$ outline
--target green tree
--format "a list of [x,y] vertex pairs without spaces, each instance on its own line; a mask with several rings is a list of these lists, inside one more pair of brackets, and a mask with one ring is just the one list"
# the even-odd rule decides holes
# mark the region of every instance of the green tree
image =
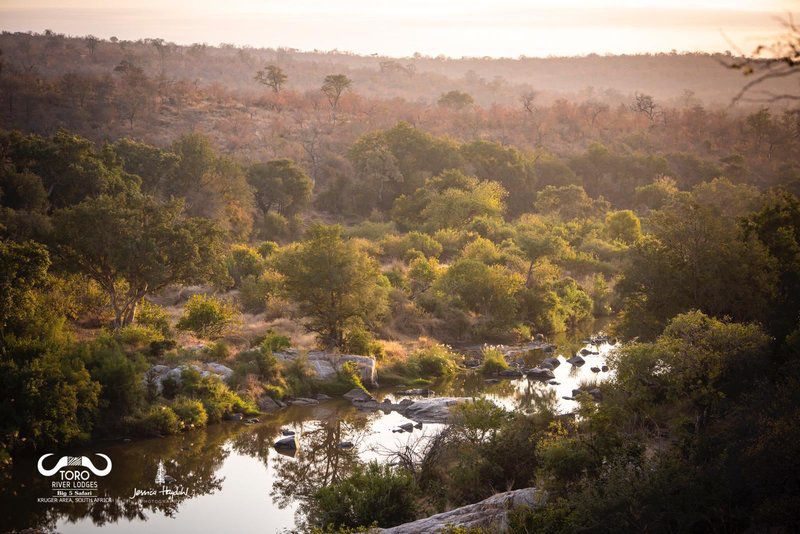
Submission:
[[441,95],[438,101],[438,104],[443,107],[457,110],[461,110],[473,104],[474,102],[472,96],[465,92],[456,90],[452,90]]
[[328,101],[333,111],[337,110],[342,93],[352,86],[352,80],[343,74],[333,74],[325,77],[321,90],[328,100]]
[[776,298],[769,311],[769,330],[780,343],[800,325],[800,200],[794,195],[785,191],[777,191],[769,194],[761,209],[748,217],[742,222],[747,236],[755,236],[763,243],[777,263],[778,284]]
[[265,69],[257,71],[255,78],[256,81],[271,88],[275,94],[279,93],[282,87],[288,79],[288,77],[280,67],[276,65],[267,65]]
[[115,318],[114,325],[118,328],[134,321],[137,304],[145,297],[173,283],[188,283],[204,281],[210,278],[219,261],[221,244],[219,232],[210,220],[185,217],[181,202],[160,204],[148,197],[136,195],[130,196],[100,196],[55,213],[55,231],[53,236],[58,256],[68,268],[81,272],[96,281],[109,295]]
[[625,299],[625,316],[622,329],[628,334],[651,338],[658,334],[669,319],[679,313],[694,309],[698,309],[714,317],[728,316],[740,321],[763,320],[766,316],[776,285],[775,264],[764,246],[753,236],[744,235],[738,227],[719,217],[714,210],[699,205],[690,199],[685,199],[651,215],[649,222],[653,232],[636,243],[629,251],[629,259],[618,287]]
[[276,260],[276,268],[284,277],[285,290],[289,297],[297,303],[303,315],[309,318],[309,328],[319,333],[327,345],[342,346],[345,329],[354,321],[362,321],[368,325],[373,323],[386,312],[389,282],[380,273],[377,263],[353,241],[342,238],[342,229],[338,226],[314,226],[308,233],[308,237],[305,241],[291,245],[280,252]]
[[605,219],[606,231],[611,239],[618,240],[630,244],[635,242],[641,235],[641,224],[639,219],[632,210],[621,210],[607,213]]
[[248,171],[248,181],[254,189],[255,202],[259,209],[265,214],[273,210],[284,216],[292,216],[303,210],[309,204],[313,187],[312,180],[296,163],[288,159],[281,159],[252,165]]

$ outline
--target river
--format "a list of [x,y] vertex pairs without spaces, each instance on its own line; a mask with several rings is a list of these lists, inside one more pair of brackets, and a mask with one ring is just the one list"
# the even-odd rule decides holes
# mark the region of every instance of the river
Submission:
[[[316,489],[343,475],[357,462],[374,459],[386,462],[393,452],[409,446],[418,447],[443,427],[438,424],[425,424],[411,433],[394,432],[400,424],[410,421],[396,412],[361,412],[344,400],[336,399],[313,406],[294,406],[260,418],[260,423],[227,422],[175,436],[127,442],[101,442],[55,455],[87,456],[98,465],[106,465],[96,453],[107,454],[114,466],[107,476],[91,476],[89,494],[101,497],[91,502],[38,502],[57,494],[52,485],[59,476],[46,477],[37,472],[37,457],[19,458],[2,483],[1,531],[34,527],[53,529],[65,534],[101,531],[109,533],[179,533],[220,532],[263,533],[286,532],[304,523],[308,496]],[[576,368],[564,360],[585,346],[579,336],[562,336],[555,340],[560,364],[554,371],[558,385],[521,378],[488,383],[475,372],[465,373],[449,381],[432,387],[438,396],[485,396],[509,410],[531,411],[546,403],[563,413],[573,410],[577,404],[566,399],[581,382],[607,379],[608,373],[594,373],[590,367],[602,367],[611,345],[589,346],[600,354],[584,356],[587,364]],[[281,436],[284,429],[297,433],[300,446],[294,457],[281,454],[271,446]],[[399,400],[396,387],[372,392],[377,399]],[[537,363],[544,355],[533,353],[524,358]],[[164,475],[175,479],[171,484],[163,485]],[[352,442],[353,448],[341,447],[341,442]]]

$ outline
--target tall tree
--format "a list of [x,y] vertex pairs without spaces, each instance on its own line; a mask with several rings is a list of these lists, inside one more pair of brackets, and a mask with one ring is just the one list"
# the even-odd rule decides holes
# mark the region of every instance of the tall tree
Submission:
[[55,247],[59,257],[66,267],[83,273],[96,281],[108,293],[115,317],[114,324],[118,328],[134,321],[137,305],[145,297],[173,283],[190,283],[208,280],[212,275],[220,257],[220,233],[210,220],[184,217],[182,202],[160,204],[147,196],[119,195],[94,198],[55,213]]
[[343,92],[350,88],[352,85],[352,80],[343,74],[335,74],[326,76],[321,90],[328,100],[331,107],[334,111],[338,109],[339,101]]
[[307,240],[290,246],[280,253],[276,261],[277,268],[285,278],[285,289],[290,298],[298,303],[300,310],[309,320],[308,328],[320,334],[324,343],[329,346],[342,346],[346,328],[356,322],[372,324],[386,312],[389,283],[387,279],[381,275],[378,264],[353,241],[344,239],[340,226],[316,226],[311,229]]

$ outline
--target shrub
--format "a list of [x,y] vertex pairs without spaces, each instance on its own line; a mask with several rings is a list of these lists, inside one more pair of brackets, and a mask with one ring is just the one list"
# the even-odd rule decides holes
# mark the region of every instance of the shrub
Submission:
[[394,235],[385,237],[381,243],[385,256],[392,258],[403,259],[407,259],[421,253],[425,256],[432,257],[436,257],[440,255],[443,249],[441,244],[429,235],[424,233],[414,231],[400,236]]
[[[130,351],[142,350],[149,347],[151,343],[156,342],[164,341],[164,337],[161,332],[150,327],[137,324],[131,324],[116,330],[111,333],[111,337],[124,348]],[[101,335],[98,339],[102,340],[107,338]]]
[[328,394],[335,395],[341,395],[353,389],[359,389],[366,390],[360,378],[360,374],[356,362],[348,361],[343,364],[341,369],[337,371],[337,375],[335,380],[327,382],[322,382],[318,384],[319,389]]
[[253,313],[258,313],[264,311],[270,298],[276,295],[281,285],[281,276],[277,272],[267,269],[258,276],[249,275],[243,278],[239,286],[239,300],[244,310]]
[[137,310],[136,323],[161,333],[164,338],[170,338],[172,334],[169,317],[165,309],[144,299]]
[[361,325],[357,325],[349,329],[345,334],[342,349],[345,353],[358,355],[371,356],[376,358],[381,356],[382,351],[382,347],[374,338],[370,332]]
[[127,356],[116,342],[106,343],[98,341],[82,346],[82,357],[92,379],[100,384],[100,404],[102,408],[98,424],[102,430],[109,430],[118,424],[121,418],[135,413],[144,405],[145,389],[142,382],[142,374],[147,368],[147,363],[142,355]]
[[212,339],[221,337],[226,330],[238,320],[238,313],[232,305],[212,296],[193,295],[187,304],[183,315],[178,322],[177,327],[182,330],[190,330],[199,336]]
[[265,351],[278,352],[291,347],[291,341],[289,337],[278,334],[271,330],[269,330],[259,342],[261,348]]
[[257,248],[258,253],[264,258],[271,256],[280,246],[274,241],[263,241]]
[[509,368],[509,366],[505,359],[504,355],[496,348],[488,348],[483,351],[483,362],[481,368],[482,375],[493,376]]
[[376,524],[381,527],[394,526],[414,519],[416,511],[416,488],[412,477],[407,471],[370,461],[369,465],[357,467],[351,474],[339,481],[316,491],[312,497],[313,505],[312,521],[320,526],[337,528],[366,526]]
[[155,405],[150,407],[148,411],[138,417],[129,418],[126,420],[128,428],[137,435],[145,437],[153,437],[177,434],[182,428],[181,422],[177,415],[170,407],[162,405]]
[[245,245],[233,245],[229,253],[226,262],[229,276],[233,279],[235,288],[239,286],[244,278],[249,276],[254,277],[258,277],[261,273],[263,269],[263,258],[257,250]]
[[250,403],[244,401],[216,376],[201,377],[199,373],[192,369],[183,370],[181,392],[200,400],[207,414],[208,422],[220,422],[225,415],[235,412],[244,413],[257,413],[257,409]]
[[296,358],[289,361],[285,364],[282,371],[290,392],[294,395],[302,396],[313,392],[316,388],[316,382],[314,372],[310,365],[306,354],[301,354]]
[[191,398],[180,396],[173,401],[170,406],[173,411],[178,417],[184,429],[191,428],[201,427],[206,425],[208,418],[207,414],[203,405],[200,401]]
[[457,355],[442,345],[431,345],[433,346],[418,350],[409,357],[407,361],[407,367],[414,377],[423,378],[436,378],[454,375],[457,370],[457,366],[455,362]]
[[264,239],[271,240],[280,241],[289,237],[292,234],[290,221],[285,217],[275,212],[271,211],[264,214],[263,218],[257,223],[257,230],[259,235]]

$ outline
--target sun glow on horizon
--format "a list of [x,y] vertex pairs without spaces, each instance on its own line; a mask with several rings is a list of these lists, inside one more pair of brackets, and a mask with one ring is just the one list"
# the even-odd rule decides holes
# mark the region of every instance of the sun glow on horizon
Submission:
[[756,44],[781,31],[779,19],[800,6],[800,2],[787,0],[720,0],[659,2],[654,0],[576,0],[560,1],[482,0],[464,3],[452,0],[392,2],[361,0],[347,0],[333,4],[319,0],[287,2],[240,0],[225,2],[177,0],[169,2],[150,0],[109,2],[98,0],[9,0],[0,2],[0,29],[11,31],[41,31],[48,29],[71,35],[93,34],[105,38],[137,39],[145,37],[160,37],[180,44],[224,42],[242,46],[295,48],[303,50],[340,50],[363,54],[409,56],[416,52],[428,55],[503,57],[668,52],[672,50],[716,52],[730,50],[750,53]]

